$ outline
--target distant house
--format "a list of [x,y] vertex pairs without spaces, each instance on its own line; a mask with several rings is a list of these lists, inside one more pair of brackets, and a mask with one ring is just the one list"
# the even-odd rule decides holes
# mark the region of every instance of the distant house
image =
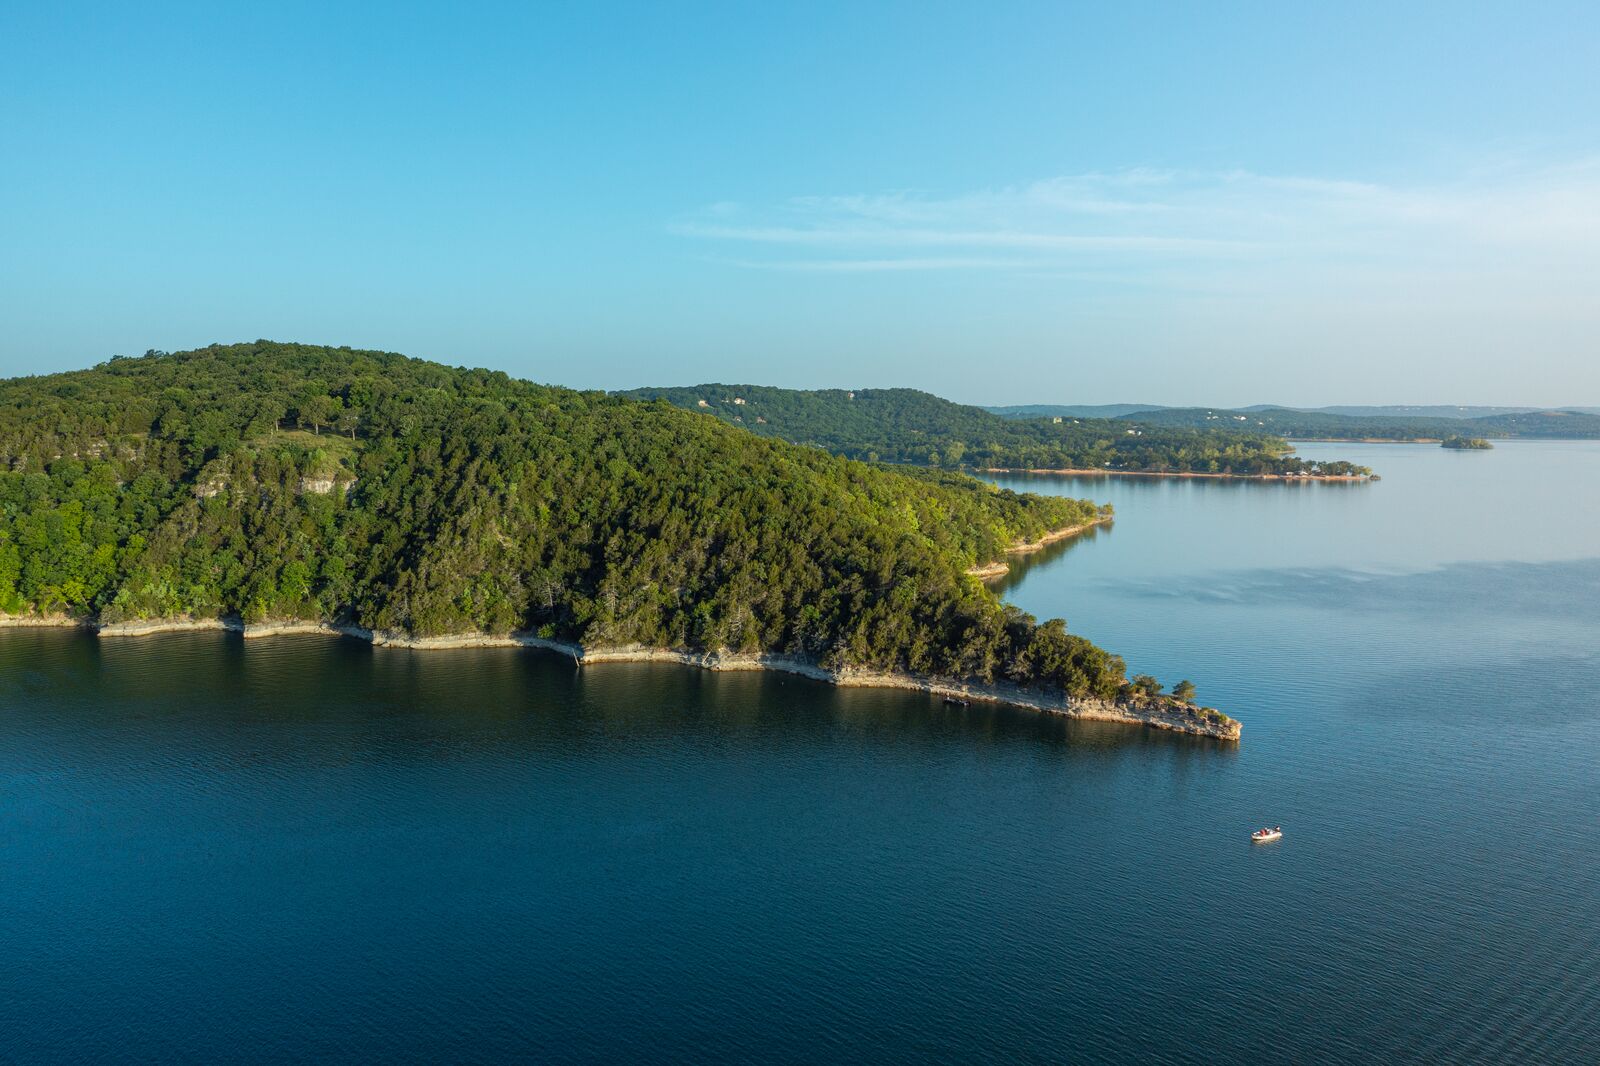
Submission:
[[1062,416],[1056,416],[1052,418],[1053,424],[1062,424],[1063,420]]
[[732,401],[734,405],[744,406],[746,402],[742,397],[735,397]]
[[699,399],[697,402],[697,406],[701,408],[707,408],[711,405],[704,399]]

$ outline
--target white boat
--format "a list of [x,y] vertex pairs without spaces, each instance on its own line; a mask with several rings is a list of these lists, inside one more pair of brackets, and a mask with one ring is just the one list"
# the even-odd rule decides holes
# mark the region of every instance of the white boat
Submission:
[[1262,843],[1275,841],[1281,839],[1283,834],[1280,827],[1258,829],[1251,834],[1251,838],[1253,842]]

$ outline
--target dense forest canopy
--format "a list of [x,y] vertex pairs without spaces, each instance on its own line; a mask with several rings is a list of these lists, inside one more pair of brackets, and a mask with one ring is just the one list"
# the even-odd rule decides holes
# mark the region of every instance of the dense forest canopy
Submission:
[[109,621],[188,616],[323,620],[420,635],[522,631],[590,645],[626,644],[791,654],[832,666],[860,665],[1109,696],[1124,691],[1123,663],[1054,621],[1037,624],[963,573],[1014,543],[1110,514],[1090,502],[1013,493],[949,471],[883,468],[763,437],[668,406],[532,384],[485,370],[454,369],[389,353],[260,342],[117,359],[86,371],[0,381],[0,612],[69,613]]
[[761,435],[814,445],[851,458],[949,468],[1098,469],[1112,470],[1254,474],[1366,475],[1370,470],[1343,461],[1315,462],[1296,457],[1286,442],[1270,433],[1231,427],[1169,427],[1103,418],[1044,417],[1029,419],[1006,418],[979,407],[961,405],[912,389],[821,390],[806,391],[747,385],[705,384],[691,387],[636,389],[621,394],[638,399],[663,399],[679,407],[711,414]]

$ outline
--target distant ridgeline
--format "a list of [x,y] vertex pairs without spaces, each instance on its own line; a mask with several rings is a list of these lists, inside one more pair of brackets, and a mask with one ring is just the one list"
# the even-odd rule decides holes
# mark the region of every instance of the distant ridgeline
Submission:
[[1031,686],[1076,696],[1113,697],[1126,691],[1123,662],[1052,621],[1039,625],[963,573],[1017,543],[1109,515],[1091,502],[1012,493],[955,473],[880,468],[759,436],[670,406],[530,384],[493,371],[457,369],[387,353],[260,342],[114,360],[87,371],[0,381],[0,613],[67,614],[109,622],[189,616],[322,620],[420,636],[523,631],[590,646],[636,644],[693,651],[776,652],[833,667],[857,666]]
[[[1450,417],[1432,415],[1344,413],[1326,410],[1306,411],[1275,407],[1256,407],[1233,410],[1214,408],[1149,408],[1117,412],[1109,417],[1122,422],[1135,423],[1150,433],[1152,427],[1203,429],[1230,427],[1249,432],[1301,439],[1407,441],[1438,440],[1454,436],[1491,438],[1600,439],[1600,412],[1579,408],[1555,410],[1511,410],[1485,415]],[[1037,418],[1040,413],[1078,409],[1030,405],[992,410],[1006,419]]]
[[852,458],[943,467],[1042,469],[1089,468],[1126,471],[1346,476],[1371,474],[1370,469],[1342,461],[1316,462],[1293,456],[1291,446],[1271,432],[1245,427],[1211,425],[1200,427],[1156,425],[1134,420],[1061,416],[1022,419],[1006,418],[982,408],[957,404],[917,390],[889,389],[801,391],[750,385],[705,384],[691,387],[634,389],[620,394],[638,399],[663,399],[678,407],[706,412],[762,435],[815,446]]

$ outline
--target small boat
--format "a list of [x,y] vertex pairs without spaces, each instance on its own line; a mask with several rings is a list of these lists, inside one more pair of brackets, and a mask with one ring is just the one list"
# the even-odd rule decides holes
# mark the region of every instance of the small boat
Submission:
[[960,698],[953,696],[947,695],[942,698],[945,704],[955,705],[965,707],[970,705],[967,699]]
[[1262,843],[1271,842],[1281,839],[1283,835],[1281,826],[1269,828],[1264,827],[1251,833],[1251,838],[1253,842]]

